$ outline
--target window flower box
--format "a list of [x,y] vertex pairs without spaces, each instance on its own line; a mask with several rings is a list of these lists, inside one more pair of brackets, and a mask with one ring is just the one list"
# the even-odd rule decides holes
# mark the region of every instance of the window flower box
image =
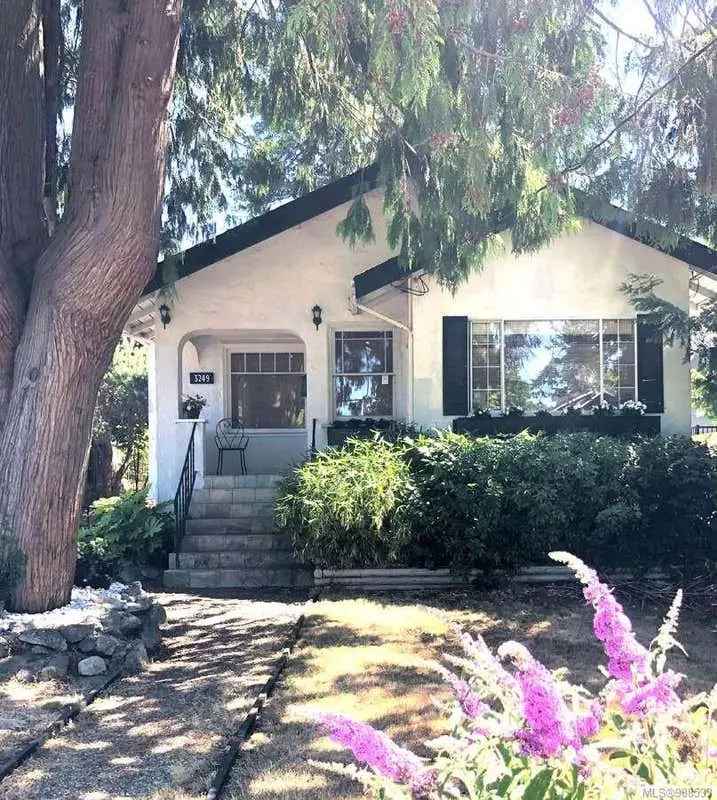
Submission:
[[327,428],[327,442],[329,446],[338,447],[342,446],[348,438],[369,438],[373,437],[375,431],[386,431],[394,424],[394,420],[384,419],[358,419],[356,420],[338,420]]
[[661,429],[661,419],[659,415],[626,416],[618,415],[537,415],[490,417],[485,416],[456,418],[453,423],[453,432],[476,436],[514,435],[526,429],[532,432],[556,433],[585,431],[603,435],[626,437],[637,435],[655,436],[659,434]]

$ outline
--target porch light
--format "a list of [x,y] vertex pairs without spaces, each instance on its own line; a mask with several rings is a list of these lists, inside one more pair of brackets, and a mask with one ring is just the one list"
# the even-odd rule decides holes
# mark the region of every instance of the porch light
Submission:
[[313,322],[318,332],[319,327],[322,322],[322,308],[318,305],[316,305],[312,308]]
[[170,309],[166,304],[162,304],[159,308],[160,319],[165,329],[171,321]]

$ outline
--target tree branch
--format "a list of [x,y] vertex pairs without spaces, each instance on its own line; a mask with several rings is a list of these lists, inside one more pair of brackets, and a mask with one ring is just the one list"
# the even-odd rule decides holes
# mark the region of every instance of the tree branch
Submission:
[[59,83],[62,30],[60,15],[60,0],[43,0],[42,17],[44,74],[45,78],[45,175],[43,195],[43,201],[49,234],[53,233],[57,220],[57,121],[60,110]]
[[604,23],[617,32],[617,33],[647,49],[656,49],[656,46],[651,44],[628,32],[611,20],[596,7],[593,6],[592,10],[592,14],[599,18]]
[[[638,115],[647,105],[672,84],[678,80],[688,67],[712,49],[717,43],[717,37],[702,47],[683,63],[677,71],[666,81],[655,89],[640,103],[636,104],[631,113],[620,119],[608,133],[587,151],[583,158],[560,171],[559,175],[564,176],[584,166],[593,154],[610,141],[615,134]],[[546,184],[537,191],[542,191],[547,188]]]
[[5,0],[0,27],[0,433],[2,429],[13,375],[16,348],[19,342],[36,261],[47,241],[42,202],[43,181],[44,117],[44,95],[42,75],[42,51],[40,39],[40,15],[37,0]]

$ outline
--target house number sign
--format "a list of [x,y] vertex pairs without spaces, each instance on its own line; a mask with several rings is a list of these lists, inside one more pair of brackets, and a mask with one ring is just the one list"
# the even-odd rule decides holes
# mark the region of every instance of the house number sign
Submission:
[[197,384],[204,385],[209,385],[214,384],[214,372],[201,371],[203,372],[190,372],[189,376],[190,378],[190,384],[197,385]]

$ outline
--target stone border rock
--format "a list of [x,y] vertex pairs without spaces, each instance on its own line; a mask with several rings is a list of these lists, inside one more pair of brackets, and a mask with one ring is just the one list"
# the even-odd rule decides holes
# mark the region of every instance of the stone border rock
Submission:
[[[114,584],[105,593],[98,590],[78,590],[95,592],[98,601],[84,612],[73,609],[66,615],[72,620],[68,623],[63,622],[64,609],[45,615],[11,615],[0,618],[4,646],[14,653],[38,659],[38,663],[19,669],[17,678],[28,683],[37,680],[65,679],[70,673],[83,677],[94,677],[114,671],[119,654],[128,652],[128,645],[142,645],[135,648],[136,657],[133,669],[151,653],[157,652],[161,645],[160,625],[167,621],[164,608],[143,591],[141,583],[136,582],[129,585]],[[44,656],[48,659],[43,663],[39,660]]]
[[239,726],[227,736],[227,742],[224,752],[217,768],[212,775],[209,788],[206,795],[206,800],[217,800],[221,797],[232,769],[240,754],[241,747],[252,735],[260,718],[265,703],[271,696],[281,675],[286,667],[296,645],[301,637],[307,611],[318,599],[322,590],[317,588],[304,605],[304,609],[295,622],[283,643],[281,654],[271,674],[260,690],[251,708]]

